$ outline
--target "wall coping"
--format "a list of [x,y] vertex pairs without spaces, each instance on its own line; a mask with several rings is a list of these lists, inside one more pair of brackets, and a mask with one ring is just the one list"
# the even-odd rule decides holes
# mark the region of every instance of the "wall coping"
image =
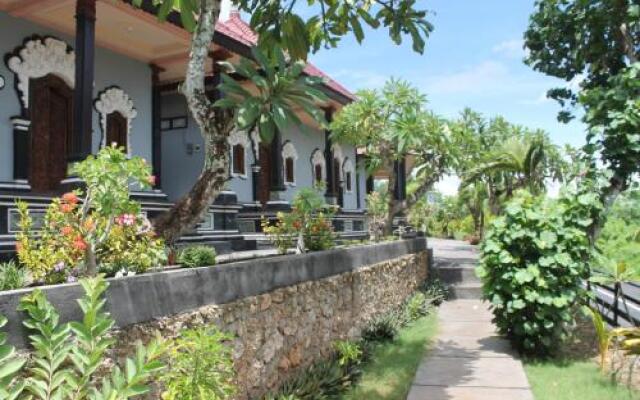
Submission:
[[[228,303],[244,298],[270,292],[276,289],[325,278],[356,270],[374,264],[427,250],[427,239],[423,237],[418,238],[296,255],[289,255],[255,259],[199,268],[170,270],[120,278],[109,278],[106,308],[115,320],[118,327],[124,327],[129,325],[193,310],[207,305]],[[0,293],[0,315],[4,315],[8,320],[5,330],[8,334],[8,342],[20,348],[26,347],[27,330],[22,325],[24,314],[17,309],[20,298],[34,290],[33,287]],[[82,296],[82,288],[78,283],[39,287],[58,311],[62,322],[80,319],[82,314],[76,300]]]

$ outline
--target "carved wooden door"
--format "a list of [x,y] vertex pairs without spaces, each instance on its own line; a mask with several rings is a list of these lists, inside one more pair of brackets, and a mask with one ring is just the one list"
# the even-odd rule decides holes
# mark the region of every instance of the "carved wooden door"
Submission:
[[30,175],[30,183],[33,191],[47,191],[56,190],[67,173],[67,161],[70,148],[70,141],[72,133],[73,115],[73,92],[62,79],[50,74],[45,77],[32,80],[30,84],[31,88],[31,102],[30,106],[31,124]]

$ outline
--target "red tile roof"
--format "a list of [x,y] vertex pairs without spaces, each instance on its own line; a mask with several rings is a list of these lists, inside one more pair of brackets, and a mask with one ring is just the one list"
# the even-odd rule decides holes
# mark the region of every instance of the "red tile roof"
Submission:
[[[216,31],[225,35],[247,46],[253,46],[257,44],[258,36],[245,21],[241,19],[239,12],[232,11],[228,20],[224,21],[218,21],[216,27]],[[330,89],[351,100],[355,100],[355,96],[346,88],[323,72],[311,63],[308,63],[304,71],[307,75],[325,78],[325,85]]]

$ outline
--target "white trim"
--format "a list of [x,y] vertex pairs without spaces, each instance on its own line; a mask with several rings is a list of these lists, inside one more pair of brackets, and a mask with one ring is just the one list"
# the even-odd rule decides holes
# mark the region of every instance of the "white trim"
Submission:
[[73,89],[75,86],[75,52],[64,42],[54,38],[49,37],[44,39],[34,39],[26,42],[16,55],[9,58],[7,65],[11,71],[17,75],[17,86],[24,109],[29,109],[29,79],[40,78],[49,74],[53,74],[63,79],[68,86]]
[[[248,150],[251,149],[251,144],[249,139],[249,135],[243,131],[235,130],[228,136],[227,141],[230,147],[230,165],[231,169],[230,174],[233,177],[238,177],[243,179],[247,179],[247,167],[248,163],[247,160]],[[233,148],[238,145],[243,147],[244,162],[243,163],[244,170],[242,173],[238,173],[234,172],[234,152]]]
[[82,181],[80,178],[76,177],[68,177],[70,178],[66,178],[61,181],[62,184],[75,183],[81,183]]
[[[323,151],[317,148],[313,153],[311,158],[313,185],[318,181],[322,181],[326,179],[327,174],[326,173],[326,162]],[[322,175],[319,180],[315,175],[315,168],[317,165],[321,165],[321,173]]]
[[94,103],[94,107],[100,116],[100,124],[102,132],[101,149],[110,145],[106,143],[107,137],[107,126],[108,116],[113,113],[117,112],[123,116],[127,121],[126,143],[127,149],[127,155],[131,158],[131,139],[130,141],[132,121],[137,117],[137,112],[129,95],[124,92],[121,88],[115,87],[111,87],[102,92],[99,97]]
[[31,187],[26,180],[15,180],[12,182],[0,182],[0,189],[16,189],[29,190],[32,188]]
[[10,118],[10,120],[13,125],[14,129],[15,130],[29,133],[30,124],[31,126],[31,121],[27,119],[19,117],[14,117]]
[[[283,159],[284,185],[296,187],[296,169],[297,171],[296,163],[298,156],[297,150],[291,141],[287,141],[283,146],[281,151]],[[292,174],[293,181],[287,181],[287,173],[286,166],[288,157],[292,159],[293,169]]]

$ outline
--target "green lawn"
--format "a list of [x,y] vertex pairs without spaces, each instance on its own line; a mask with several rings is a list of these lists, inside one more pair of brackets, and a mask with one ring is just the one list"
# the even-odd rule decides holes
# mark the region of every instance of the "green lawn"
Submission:
[[405,400],[409,390],[419,363],[434,337],[437,330],[437,315],[435,311],[430,315],[420,319],[411,325],[402,329],[395,341],[378,346],[374,351],[370,363],[365,366],[362,378],[355,387],[342,398],[346,400],[375,400],[379,399],[390,400]]
[[596,364],[591,361],[539,361],[537,362],[525,362],[525,369],[536,400],[640,400],[640,392],[631,392],[623,386],[611,384],[609,380],[601,375]]

